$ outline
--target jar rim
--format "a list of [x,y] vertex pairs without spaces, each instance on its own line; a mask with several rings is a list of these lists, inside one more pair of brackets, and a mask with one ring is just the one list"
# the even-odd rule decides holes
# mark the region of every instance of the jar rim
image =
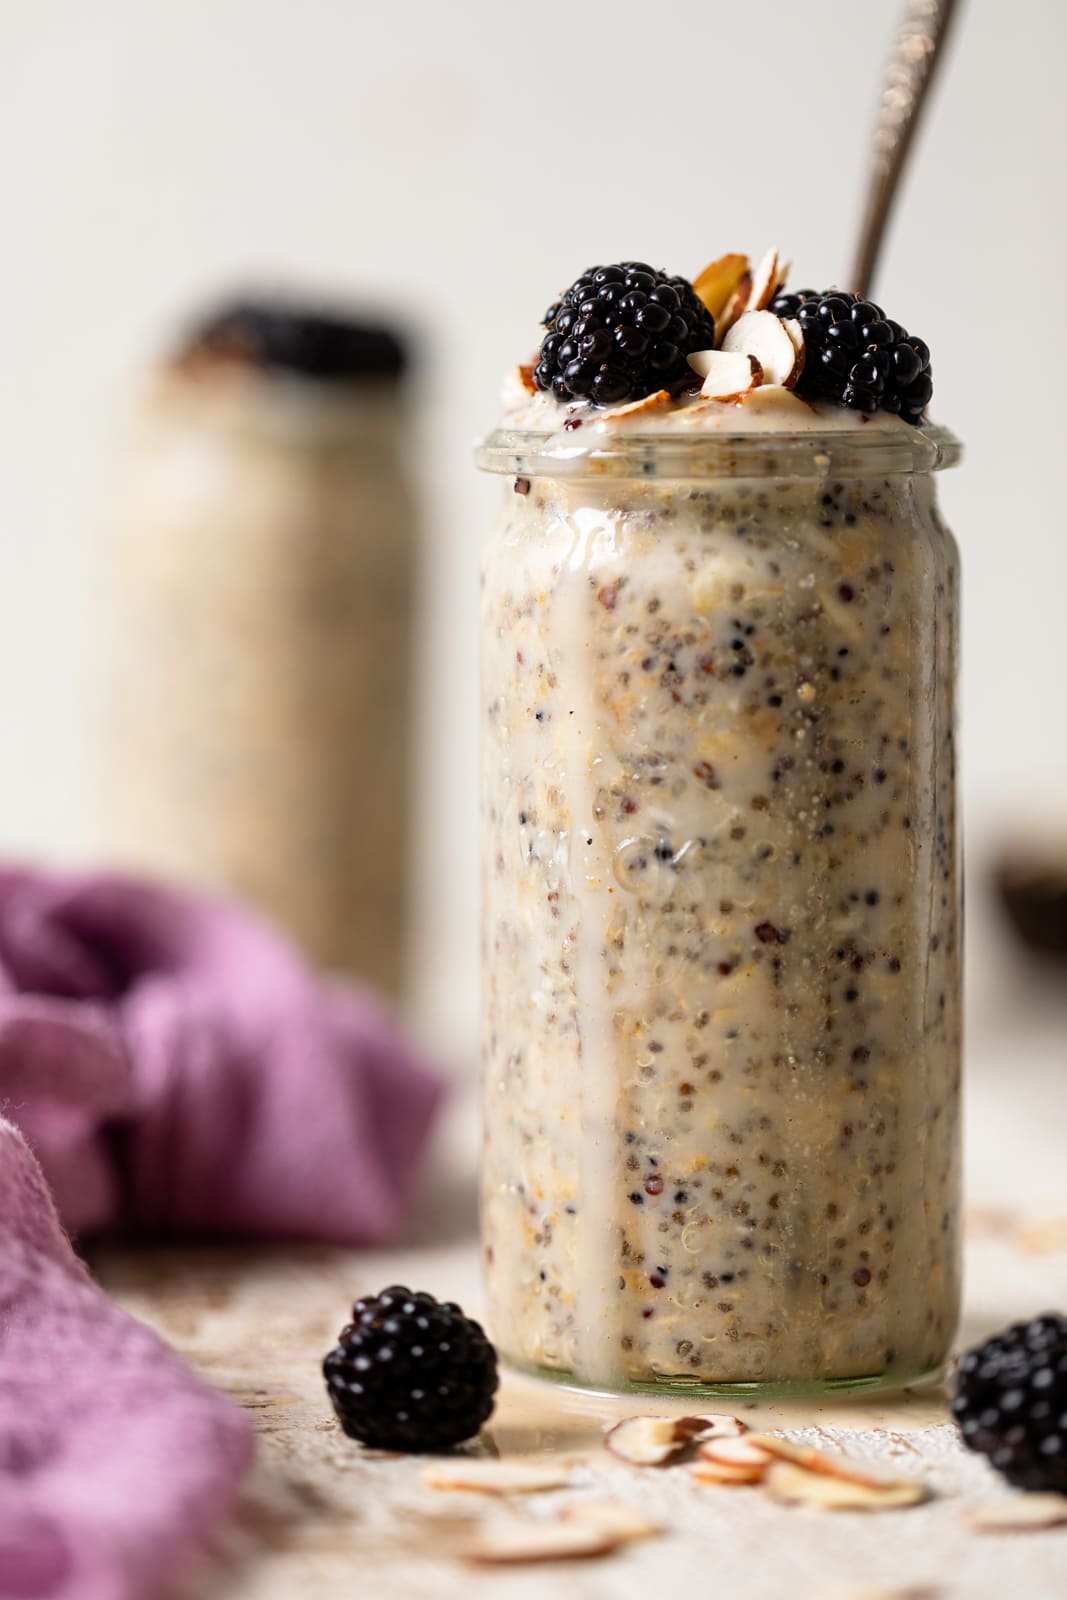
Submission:
[[506,428],[495,429],[475,446],[475,464],[483,471],[511,476],[586,478],[612,477],[686,479],[815,479],[929,473],[953,467],[962,459],[963,444],[950,430],[937,424],[904,429],[772,431],[682,433],[623,431],[598,436],[595,443],[576,442],[573,435]]

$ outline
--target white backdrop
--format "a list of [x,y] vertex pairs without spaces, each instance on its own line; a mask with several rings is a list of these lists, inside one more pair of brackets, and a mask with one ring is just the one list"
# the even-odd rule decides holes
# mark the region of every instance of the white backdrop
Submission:
[[[470,441],[494,419],[499,373],[534,344],[540,314],[555,292],[592,261],[634,255],[689,273],[725,249],[779,247],[796,262],[793,283],[831,281],[846,271],[878,78],[900,8],[894,0],[714,0],[506,3],[372,5],[334,0],[0,0],[0,439],[0,730],[0,851],[85,858],[86,644],[99,487],[118,408],[131,375],[186,311],[227,284],[268,279],[345,292],[411,319],[426,335],[420,426],[410,445],[424,478],[428,539],[421,757],[420,992],[424,1018],[451,1053],[467,1053],[476,1010],[475,569],[498,487],[473,475]],[[1067,796],[1067,537],[1061,491],[1067,419],[1058,329],[1063,298],[1066,8],[1059,0],[969,0],[907,185],[876,292],[935,351],[935,412],[968,442],[968,462],[942,489],[965,559],[965,765],[969,836],[976,865],[1002,818]]]

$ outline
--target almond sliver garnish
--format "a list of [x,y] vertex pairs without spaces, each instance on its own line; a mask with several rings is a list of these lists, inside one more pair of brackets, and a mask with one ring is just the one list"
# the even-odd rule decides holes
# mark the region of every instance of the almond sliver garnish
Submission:
[[746,271],[731,295],[721,313],[716,318],[716,345],[721,347],[730,329],[748,307],[752,284],[751,274]]
[[704,381],[700,392],[705,398],[727,401],[739,400],[760,385],[764,371],[755,356],[742,353],[729,353],[724,350],[711,349],[692,353],[687,358],[688,364]]
[[803,341],[798,349],[793,332],[786,327],[785,320],[766,310],[746,310],[728,330],[722,340],[721,349],[724,353],[744,353],[755,357],[762,369],[763,383],[793,387],[803,368]]
[[602,420],[619,418],[661,409],[671,403],[672,397],[668,390],[659,390],[633,401],[621,405],[600,410],[596,420]]
[[766,308],[775,296],[779,281],[779,259],[777,251],[772,248],[767,251],[753,270],[752,286],[746,310],[761,310]]
[[701,271],[693,281],[695,292],[713,318],[718,320],[742,279],[749,272],[749,261],[746,255],[735,253],[729,253],[713,261]]

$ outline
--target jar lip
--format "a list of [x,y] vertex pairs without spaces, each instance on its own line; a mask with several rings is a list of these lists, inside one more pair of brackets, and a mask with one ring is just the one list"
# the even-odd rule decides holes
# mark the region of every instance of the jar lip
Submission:
[[498,428],[476,444],[475,461],[480,470],[509,476],[586,478],[603,476],[684,479],[740,478],[813,479],[928,473],[956,466],[963,456],[963,444],[950,430],[937,424],[904,429],[772,431],[682,433],[623,431],[598,436],[595,443],[577,443],[573,434]]

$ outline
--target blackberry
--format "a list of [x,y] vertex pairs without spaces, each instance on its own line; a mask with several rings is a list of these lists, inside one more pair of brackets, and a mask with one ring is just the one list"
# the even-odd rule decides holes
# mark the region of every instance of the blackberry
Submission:
[[538,389],[552,392],[561,400],[587,400],[600,406],[638,399],[663,388],[675,394],[694,376],[686,361],[687,354],[714,345],[714,322],[687,279],[657,271],[643,262],[630,262],[590,268],[550,307],[542,322],[546,329],[533,377]]
[[1067,863],[1051,849],[1047,854],[1004,858],[997,869],[996,880],[1002,903],[1015,931],[1030,948],[1051,957],[1067,960]]
[[806,359],[796,392],[809,398],[830,400],[872,415],[879,408],[899,415],[910,424],[919,424],[932,395],[932,377],[928,346],[886,315],[878,304],[834,289],[821,294],[812,289],[780,294],[769,306],[776,315],[798,319],[805,335]]
[[239,363],[335,382],[374,377],[397,377],[403,372],[407,360],[403,344],[391,329],[356,319],[342,311],[308,307],[286,299],[250,298],[224,303],[189,330],[177,353],[180,361],[214,360]]
[[431,1294],[395,1285],[355,1303],[351,1322],[340,1331],[338,1344],[324,1359],[323,1370],[331,1402],[344,1433],[372,1447],[412,1452],[443,1450],[475,1435],[493,1410],[498,1375],[496,1354],[479,1324],[465,1316],[455,1303],[439,1303]]
[[1051,1312],[1026,1323],[1017,1323],[960,1358],[956,1391],[950,1405],[968,1447],[987,1456],[992,1464],[1009,1482],[1022,1489],[1067,1492],[1067,1317]]

